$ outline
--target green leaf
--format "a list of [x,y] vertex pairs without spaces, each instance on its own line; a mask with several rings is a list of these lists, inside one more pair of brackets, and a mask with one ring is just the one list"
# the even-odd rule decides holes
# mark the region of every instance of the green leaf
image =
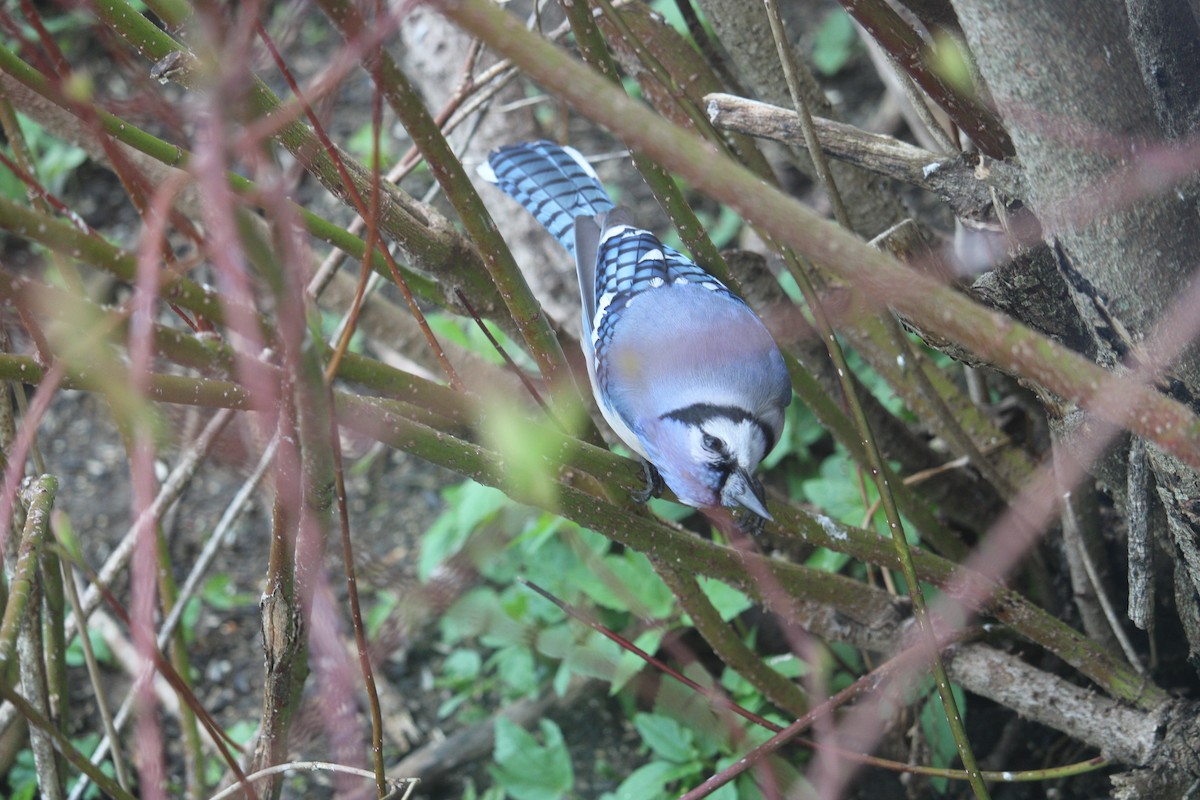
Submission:
[[673,763],[680,764],[697,761],[700,755],[694,745],[694,734],[675,720],[665,715],[643,713],[635,715],[634,724],[643,742],[659,757]]
[[635,770],[623,781],[615,792],[604,794],[602,800],[668,800],[677,796],[679,792],[669,792],[668,787],[677,782],[698,774],[700,765],[695,763],[679,764],[663,761],[652,761]]
[[504,456],[505,464],[502,480],[515,495],[530,497],[534,505],[551,508],[557,505],[558,479],[558,461],[556,455],[561,437],[545,418],[540,419],[529,416],[516,404],[492,404],[483,418],[482,435],[485,443],[492,449]]
[[722,249],[730,247],[735,245],[737,236],[743,226],[743,219],[732,209],[722,205],[715,220],[706,214],[701,216],[701,222],[708,231],[710,238],[715,246]]
[[[919,713],[921,729],[930,747],[932,766],[946,768],[954,764],[958,756],[958,751],[939,695],[932,685],[932,681],[928,681],[929,694]],[[950,686],[961,715],[965,721],[966,711],[965,694],[956,684]],[[944,778],[930,778],[930,785],[939,794],[945,794],[948,786],[948,780]]]
[[627,550],[622,553],[603,557],[599,566],[579,563],[572,572],[572,580],[588,597],[601,606],[617,611],[633,611],[642,616],[659,619],[669,616],[674,611],[674,598],[669,589],[660,579],[646,556],[631,550]]
[[[320,309],[320,332],[325,339],[333,339],[336,333],[340,339],[339,328],[343,318],[341,314],[325,309]],[[365,337],[361,331],[356,329],[352,334],[348,348],[351,353],[360,354],[364,352]]]
[[[788,758],[769,757],[766,765],[771,771],[778,794],[774,796],[803,798],[816,797],[815,790],[797,769],[797,765],[806,763],[809,758],[800,752]],[[764,796],[758,786],[754,772],[740,776],[735,782],[722,788],[735,788],[734,794],[725,796],[726,800],[761,800]],[[735,763],[741,758],[740,754],[719,759],[716,764],[715,771],[721,771]],[[757,745],[772,735],[768,731],[751,727],[751,731],[760,731],[767,735],[760,740],[753,733],[749,741]],[[709,797],[718,797],[716,793]]]
[[741,780],[725,784],[708,795],[709,800],[758,800],[762,796],[752,778],[744,781]]
[[975,90],[969,60],[960,42],[952,35],[940,31],[935,34],[931,50],[927,58],[933,70],[953,86],[967,94],[973,94]]
[[453,695],[445,701],[438,705],[435,716],[439,719],[447,719],[453,715],[463,704],[472,699],[471,694],[463,693]]
[[805,560],[806,565],[814,569],[831,573],[838,573],[851,560],[848,555],[823,548],[819,548]]
[[522,645],[499,649],[486,663],[488,668],[494,669],[499,680],[516,695],[529,695],[537,692],[540,687],[540,671],[537,667],[532,653],[527,646]]
[[455,644],[465,639],[481,636],[494,627],[495,620],[502,615],[495,591],[487,587],[480,587],[468,592],[450,607],[439,619],[439,627],[442,641],[449,644]]
[[481,796],[478,792],[472,780],[468,778],[464,792],[462,796],[462,800],[505,800],[505,793],[503,787],[497,786],[490,786]]
[[809,670],[809,665],[792,653],[784,653],[769,658],[765,661],[771,668],[788,678],[796,678],[808,674]]
[[753,603],[748,596],[739,590],[721,581],[704,576],[700,576],[698,581],[702,590],[720,614],[722,620],[728,622],[752,607]]
[[[705,757],[714,756],[728,746],[730,734],[729,722],[712,705],[705,693],[672,680],[663,682],[654,700],[654,712],[676,720],[694,736],[696,749]],[[714,678],[698,663],[692,663],[682,670],[683,674],[706,689],[714,686]]]
[[762,469],[769,470],[786,458],[793,455],[802,461],[815,461],[809,449],[813,445],[827,435],[825,429],[806,405],[799,402],[792,402],[785,411],[785,424],[778,444],[761,462]]
[[557,697],[565,697],[570,685],[570,681],[573,675],[572,669],[564,662],[560,662],[552,680],[552,687]]
[[75,534],[70,515],[59,509],[53,509],[51,518],[54,531],[57,538],[72,560],[83,563],[84,559],[78,538]]
[[27,748],[19,751],[13,764],[6,777],[10,786],[15,788],[14,797],[34,798],[39,784],[32,750]]
[[647,505],[654,514],[665,519],[678,522],[696,513],[696,509],[688,506],[660,498],[651,498]]
[[[18,124],[25,138],[33,159],[36,178],[51,193],[60,194],[72,172],[87,160],[87,153],[80,148],[48,134],[40,125],[22,114],[17,114]],[[27,186],[8,169],[0,170],[0,194],[16,201],[24,201],[27,195]],[[3,151],[11,158],[11,148],[6,146]]]
[[[87,630],[89,640],[98,663],[108,665],[112,664],[114,657],[103,636],[97,631]],[[84,666],[86,662],[82,645],[77,634],[68,645],[65,658],[66,664],[70,667],[77,667]]]
[[[474,320],[442,312],[437,312],[426,315],[430,326],[439,339],[444,339],[454,343],[495,365],[499,366],[505,363],[496,346],[484,333]],[[527,354],[520,343],[514,340],[492,322],[485,320],[484,325],[497,343],[519,368],[527,370],[536,370],[536,363],[532,357]]]
[[618,644],[597,633],[592,632],[585,643],[570,650],[563,662],[575,673],[609,682],[615,675],[622,651]]
[[[839,445],[834,453],[822,461],[817,476],[801,481],[801,491],[804,498],[824,511],[828,516],[847,525],[858,526],[862,524],[868,506],[864,502],[855,465]],[[867,504],[873,503],[878,496],[874,481],[864,474],[862,486],[866,489]],[[915,532],[908,520],[901,518],[910,543],[914,541]],[[876,523],[881,524],[882,513],[876,515]]]
[[578,674],[607,681],[612,678],[622,652],[618,644],[599,633],[588,629],[580,630],[576,623],[568,622],[545,629],[539,633],[536,645],[538,652],[550,658],[560,660],[562,668],[573,674]]
[[567,794],[574,784],[573,769],[561,731],[552,720],[541,719],[539,726],[544,745],[539,743],[536,737],[505,717],[497,717],[495,728],[494,766],[489,768],[492,777],[515,800],[557,800]]
[[[346,141],[346,148],[360,161],[369,166],[376,160],[372,157],[376,154],[374,131],[372,122],[368,121],[361,126]],[[378,141],[378,162],[381,170],[387,171],[396,160],[393,151],[393,138],[381,129]]]
[[399,597],[395,592],[381,590],[374,593],[374,601],[369,608],[364,622],[368,639],[375,639],[385,623],[396,609],[399,603]]
[[236,591],[232,577],[226,573],[220,573],[207,580],[201,591],[201,598],[211,607],[217,610],[228,610],[236,608],[241,608],[256,602],[258,598],[253,593]]
[[246,745],[251,741],[258,730],[258,725],[255,721],[241,720],[232,724],[226,728],[226,732],[231,739],[238,745]]
[[861,523],[865,510],[854,468],[854,464],[840,447],[837,451],[821,463],[818,476],[804,481],[802,485],[803,494],[806,499],[822,509],[832,517],[844,523],[854,525]]
[[483,660],[477,651],[465,649],[458,649],[449,654],[442,662],[442,678],[452,685],[461,685],[467,682],[472,682],[479,678],[483,667]]
[[478,526],[492,519],[509,501],[500,490],[484,486],[473,481],[468,481],[444,489],[443,498],[447,507],[423,537],[418,567],[419,576],[422,581],[427,581],[436,567],[460,551]]
[[[646,661],[638,655],[626,650],[622,650],[616,669],[611,678],[610,695],[614,695],[622,689],[628,681],[646,667]],[[653,656],[657,652],[663,638],[670,630],[660,627],[647,630],[640,634],[633,642],[638,648]]]
[[838,9],[829,13],[817,30],[814,42],[812,58],[814,67],[824,75],[831,76],[840,71],[849,61],[860,45],[857,32],[849,15],[844,10]]

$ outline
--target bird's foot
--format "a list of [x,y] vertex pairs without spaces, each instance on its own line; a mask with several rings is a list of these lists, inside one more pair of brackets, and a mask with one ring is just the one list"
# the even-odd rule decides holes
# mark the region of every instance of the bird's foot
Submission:
[[762,517],[750,511],[746,512],[737,516],[736,521],[743,532],[751,536],[757,536],[762,533],[766,520]]
[[632,499],[639,504],[644,504],[652,498],[660,497],[665,487],[664,481],[656,467],[645,459],[641,459],[645,488],[639,491],[630,492]]

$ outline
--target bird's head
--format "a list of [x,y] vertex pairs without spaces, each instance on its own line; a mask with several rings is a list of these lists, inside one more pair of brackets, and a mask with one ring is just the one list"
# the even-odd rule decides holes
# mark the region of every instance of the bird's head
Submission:
[[718,407],[693,408],[665,414],[647,429],[643,438],[654,465],[682,503],[696,507],[742,507],[765,519],[771,519],[765,505],[762,487],[753,472],[774,443],[781,420],[764,421],[744,411]]

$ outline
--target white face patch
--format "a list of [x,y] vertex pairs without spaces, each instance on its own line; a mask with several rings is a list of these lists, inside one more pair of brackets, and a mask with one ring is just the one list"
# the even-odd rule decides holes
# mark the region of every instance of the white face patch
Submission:
[[712,450],[704,446],[705,435],[716,438],[722,443],[724,453],[733,459],[736,464],[751,471],[763,457],[766,445],[761,428],[750,420],[735,421],[725,417],[715,417],[706,421],[696,434],[693,441],[693,450],[698,460],[711,461],[715,458]]

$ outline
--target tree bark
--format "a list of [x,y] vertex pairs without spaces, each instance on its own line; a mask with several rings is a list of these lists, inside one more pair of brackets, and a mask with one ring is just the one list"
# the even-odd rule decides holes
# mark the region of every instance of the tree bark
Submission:
[[[1195,246],[1200,234],[1194,187],[1152,193],[1140,192],[1115,176],[1137,176],[1144,153],[1190,125],[1194,78],[1178,65],[1196,61],[1194,36],[1162,36],[1168,17],[1177,16],[1182,30],[1195,29],[1195,18],[1172,0],[1129,1],[1134,18],[1132,42],[1125,3],[1109,0],[1081,4],[1064,0],[953,0],[963,31],[1007,126],[1027,175],[1030,201],[1091,341],[1088,349],[1100,363],[1113,369],[1161,355],[1146,351],[1147,339],[1191,282],[1197,261]],[[1179,610],[1195,608],[1200,591],[1200,481],[1194,471],[1151,446],[1148,453],[1158,500],[1162,502],[1177,564],[1175,593]],[[1200,387],[1200,353],[1193,342],[1161,383],[1195,407]],[[1180,612],[1193,665],[1200,668],[1200,620]],[[1155,77],[1155,63],[1163,67],[1162,79],[1147,87],[1142,76]],[[1040,310],[1031,307],[1023,314],[1037,319]]]
[[[1008,128],[1028,178],[1030,203],[1042,225],[1046,240],[1062,244],[1061,264],[1080,314],[1101,346],[1100,362],[1113,367],[1132,352],[1188,283],[1196,263],[1195,242],[1200,241],[1200,224],[1193,196],[1168,193],[1140,197],[1112,179],[1115,173],[1137,161],[1147,146],[1163,139],[1129,39],[1124,6],[1116,0],[1096,0],[1087,4],[1058,0],[955,0],[954,4],[968,42]],[[1180,365],[1188,384],[1196,387],[1200,366],[1193,347]]]

